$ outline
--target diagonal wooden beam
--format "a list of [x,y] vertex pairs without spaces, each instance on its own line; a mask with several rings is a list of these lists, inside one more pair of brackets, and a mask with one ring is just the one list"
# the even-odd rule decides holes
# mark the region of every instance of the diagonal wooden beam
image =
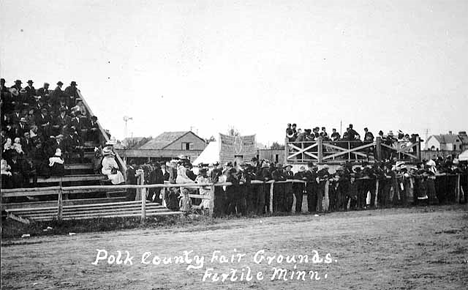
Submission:
[[294,149],[298,150],[300,151],[296,152],[293,154],[287,157],[287,159],[290,159],[300,154],[305,153],[307,153],[304,151],[311,149],[315,147],[317,147],[318,144],[316,143],[312,145],[303,149],[291,144],[288,144]]

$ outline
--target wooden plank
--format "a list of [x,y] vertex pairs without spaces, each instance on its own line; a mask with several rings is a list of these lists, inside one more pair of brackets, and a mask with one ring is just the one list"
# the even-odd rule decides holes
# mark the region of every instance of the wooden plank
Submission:
[[[39,208],[50,207],[56,205],[56,200],[51,200],[47,201],[26,202],[14,203],[2,203],[2,210],[11,209],[20,209],[35,208]],[[77,199],[73,199],[63,200],[64,206],[77,205],[82,205],[96,203],[104,203],[104,204],[108,203],[121,201],[125,201],[125,197],[112,197],[110,198],[97,198]]]
[[[136,217],[140,217],[141,213],[138,213],[134,214],[123,214],[109,215],[97,216],[99,217],[91,216],[85,216],[76,218],[72,217],[64,217],[63,220],[79,220],[94,219],[101,218],[99,219],[113,218],[117,218]],[[166,212],[161,212],[149,213],[148,216],[167,216],[172,215],[177,216],[183,214],[182,212],[177,212],[170,211]],[[31,218],[31,220],[38,221],[51,221],[55,219],[57,219],[53,216],[49,216],[47,217],[43,217]]]
[[88,174],[86,175],[71,175],[60,177],[41,178],[38,178],[37,182],[38,184],[45,183],[57,183],[61,181],[64,182],[86,181],[93,181],[108,180],[107,176],[101,175],[92,174]]
[[65,170],[78,170],[93,169],[93,164],[91,163],[76,163],[72,164],[65,164],[64,166]]
[[324,144],[324,146],[336,149],[342,152],[337,153],[324,157],[324,161],[326,159],[330,159],[342,155],[350,153],[365,157],[367,157],[367,155],[361,152],[356,152],[359,150],[370,147],[375,145],[375,143],[372,143],[350,149],[346,149],[330,144]]
[[[114,209],[113,208],[94,210],[72,211],[65,211],[62,213],[62,217],[70,216],[93,215],[111,214],[116,213],[141,213],[141,209],[139,207],[130,208]],[[28,218],[35,217],[39,217],[50,216],[57,217],[57,211],[51,211],[43,212],[23,212],[15,213],[16,216],[26,217]],[[146,210],[149,212],[164,212],[170,210],[162,206],[157,208],[150,208]]]
[[16,215],[11,213],[8,213],[7,218],[17,221],[24,224],[30,224],[30,221],[27,219]]
[[36,196],[53,195],[57,195],[59,190],[57,189],[55,190],[31,191],[21,192],[23,191],[9,192],[2,192],[3,197],[12,197],[31,196]]

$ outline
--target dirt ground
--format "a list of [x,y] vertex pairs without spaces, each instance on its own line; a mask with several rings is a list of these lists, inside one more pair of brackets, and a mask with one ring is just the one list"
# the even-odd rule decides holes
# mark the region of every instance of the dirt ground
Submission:
[[[466,205],[449,206],[441,206],[331,213],[323,216],[303,215],[232,219],[210,225],[164,229],[130,230],[115,232],[77,234],[72,236],[58,236],[2,241],[2,289],[458,289],[468,289],[468,217]],[[118,265],[113,258],[119,250],[125,252]],[[222,279],[225,272],[226,281],[213,281],[214,273],[220,274],[216,278]],[[107,250],[107,259],[103,258],[106,252],[101,251],[96,265],[98,250]],[[133,259],[125,261],[126,250]],[[266,257],[272,257],[270,264]]]

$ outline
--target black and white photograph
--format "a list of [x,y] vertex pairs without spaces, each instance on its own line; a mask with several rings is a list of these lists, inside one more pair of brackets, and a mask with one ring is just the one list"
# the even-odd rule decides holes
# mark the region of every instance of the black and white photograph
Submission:
[[0,0],[1,222],[1,289],[116,289],[157,290],[189,289],[210,290],[353,289],[357,290],[468,289],[468,1],[464,0],[132,0]]

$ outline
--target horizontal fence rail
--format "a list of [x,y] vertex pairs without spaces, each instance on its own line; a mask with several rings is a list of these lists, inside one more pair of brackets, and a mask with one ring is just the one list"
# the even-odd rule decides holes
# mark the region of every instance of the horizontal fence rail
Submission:
[[[209,200],[209,215],[213,216],[214,203],[215,195],[214,197],[215,187],[224,186],[230,186],[234,184],[228,182],[223,182],[219,183],[206,183],[160,184],[120,185],[107,185],[75,186],[62,187],[58,186],[39,188],[30,188],[8,189],[2,190],[2,198],[13,197],[51,195],[57,195],[57,205],[56,210],[57,216],[57,220],[62,220],[63,214],[63,194],[74,194],[96,190],[102,190],[106,189],[110,190],[121,189],[137,189],[137,194],[141,199],[141,222],[144,223],[146,218],[146,200],[148,189],[155,188],[167,189],[172,188],[189,188],[198,189],[202,187],[210,187],[209,195],[189,194],[189,197],[204,200]],[[276,181],[272,180],[266,181],[253,180],[248,184],[255,185],[270,184],[270,202],[267,206],[270,213],[273,213],[274,184],[297,183],[301,183],[307,186],[307,181],[291,179],[284,181]],[[436,177],[452,177],[457,176],[455,191],[456,200],[460,200],[467,197],[461,185],[461,176],[468,179],[468,175],[454,174],[437,174]],[[326,192],[332,178],[324,180],[326,183]],[[376,187],[378,188],[380,180],[376,179]],[[396,180],[400,180],[404,177],[398,175]],[[362,180],[367,178],[359,178],[355,180]],[[239,185],[246,185],[242,181]],[[140,177],[139,183],[142,182]],[[35,209],[40,211],[40,208]]]

